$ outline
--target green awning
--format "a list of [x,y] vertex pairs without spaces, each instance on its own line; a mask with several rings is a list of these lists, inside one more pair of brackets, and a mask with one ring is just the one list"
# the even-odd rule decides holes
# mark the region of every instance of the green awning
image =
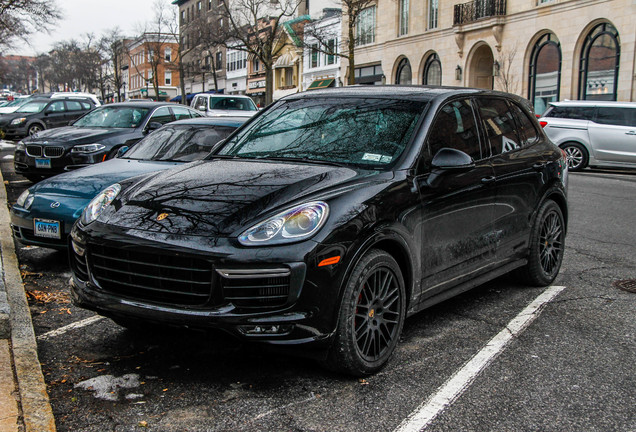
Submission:
[[326,79],[322,79],[313,81],[309,87],[306,89],[309,90],[322,89],[334,86],[335,78],[328,78]]

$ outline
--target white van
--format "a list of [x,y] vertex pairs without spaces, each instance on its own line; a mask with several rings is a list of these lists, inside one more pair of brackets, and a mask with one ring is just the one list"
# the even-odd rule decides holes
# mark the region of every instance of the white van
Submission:
[[226,95],[201,93],[194,96],[191,103],[191,107],[202,112],[209,117],[225,116],[242,117],[250,117],[257,113],[258,109],[251,98],[247,96],[237,95]]

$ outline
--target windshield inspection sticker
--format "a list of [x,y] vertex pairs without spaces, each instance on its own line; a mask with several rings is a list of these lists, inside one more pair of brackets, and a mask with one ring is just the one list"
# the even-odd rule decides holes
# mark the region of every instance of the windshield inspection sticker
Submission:
[[380,161],[382,163],[387,163],[391,162],[392,158],[392,156],[388,156],[382,155]]
[[362,158],[362,160],[367,160],[379,162],[380,161],[382,156],[378,154],[365,153]]

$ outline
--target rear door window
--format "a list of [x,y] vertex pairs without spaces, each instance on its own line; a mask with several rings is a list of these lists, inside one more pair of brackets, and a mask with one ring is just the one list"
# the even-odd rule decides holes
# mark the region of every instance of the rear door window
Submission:
[[599,107],[595,121],[597,123],[602,124],[631,127],[636,125],[636,109],[633,109],[621,107]]
[[190,110],[184,107],[173,107],[171,108],[175,116],[175,119],[178,120],[188,119],[192,117],[191,114]]
[[521,142],[521,146],[525,147],[533,144],[539,140],[539,135],[536,126],[536,121],[531,119],[517,104],[511,103],[510,105],[512,113],[514,116],[518,126],[519,135]]
[[155,110],[155,111],[152,115],[148,123],[153,122],[157,122],[163,124],[173,121],[172,115],[168,107],[162,107]]
[[71,111],[79,111],[83,110],[82,104],[78,101],[66,101],[66,105],[68,110]]
[[596,109],[595,107],[585,107],[563,106],[552,106],[549,111],[545,113],[544,117],[549,117],[569,119],[582,120],[588,120],[586,121],[593,120]]
[[521,148],[520,139],[516,129],[516,125],[512,113],[506,100],[497,98],[479,98],[479,114],[486,133],[486,137],[490,144],[492,155],[496,155],[512,151]]

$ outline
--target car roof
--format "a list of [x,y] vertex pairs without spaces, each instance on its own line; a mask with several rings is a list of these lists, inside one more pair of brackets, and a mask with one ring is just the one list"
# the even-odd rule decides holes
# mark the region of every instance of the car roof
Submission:
[[559,106],[588,106],[619,107],[636,108],[636,102],[605,101],[581,100],[565,100],[567,101],[554,102],[550,102],[550,105]]
[[199,93],[194,95],[194,97],[199,96],[208,96],[226,98],[236,98],[251,99],[251,97],[244,95],[223,94],[213,93]]
[[219,126],[238,127],[251,118],[247,117],[237,117],[224,116],[220,117],[204,117],[189,119],[180,120],[169,123],[168,125],[210,125]]
[[320,97],[369,97],[406,99],[420,101],[429,101],[439,98],[444,99],[454,96],[483,94],[510,97],[517,99],[523,99],[518,96],[506,93],[489,90],[461,87],[439,86],[409,85],[384,85],[380,86],[368,85],[356,85],[352,86],[338,87],[318,90],[314,90],[298,93],[285,97],[286,100]]
[[109,107],[135,107],[152,108],[164,106],[182,106],[191,109],[189,106],[187,106],[170,102],[141,101],[134,102],[126,101],[128,102],[123,102],[107,104],[101,106],[100,108]]

